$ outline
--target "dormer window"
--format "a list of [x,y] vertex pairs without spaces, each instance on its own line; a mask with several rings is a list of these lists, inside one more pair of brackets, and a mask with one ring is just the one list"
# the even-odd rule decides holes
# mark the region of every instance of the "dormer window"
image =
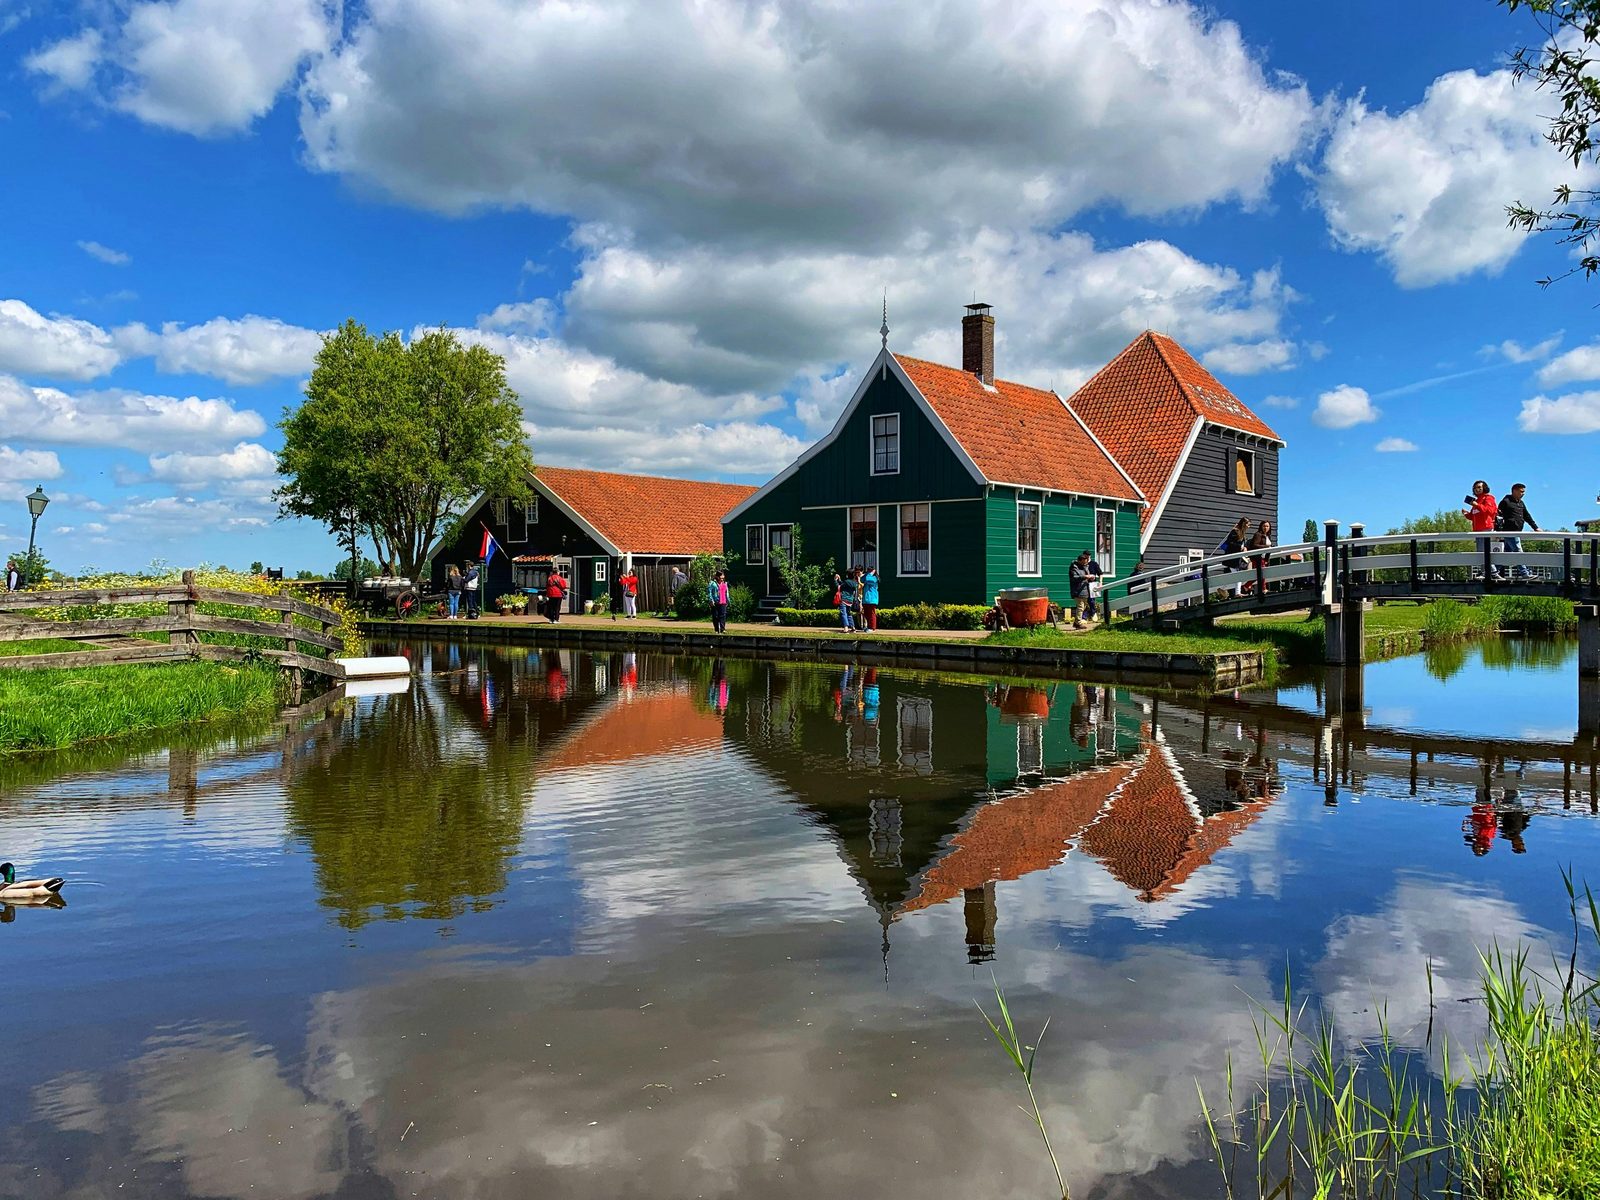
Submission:
[[871,475],[887,475],[898,474],[900,469],[900,417],[898,413],[871,416]]

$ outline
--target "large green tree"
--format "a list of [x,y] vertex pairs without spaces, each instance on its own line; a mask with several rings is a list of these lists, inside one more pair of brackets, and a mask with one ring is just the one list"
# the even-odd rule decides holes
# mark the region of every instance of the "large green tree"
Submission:
[[404,343],[397,332],[374,336],[352,319],[325,337],[300,407],[286,412],[280,425],[285,441],[278,468],[285,481],[276,493],[283,513],[313,518],[344,538],[359,529],[371,536],[380,560],[415,578],[463,511],[484,491],[523,500],[530,493],[526,473],[532,466],[517,395],[507,384],[503,359],[482,346],[464,344],[442,327]]
[[[1545,137],[1577,170],[1600,162],[1593,134],[1600,121],[1600,73],[1597,69],[1596,48],[1600,40],[1600,0],[1496,0],[1511,12],[1528,11],[1543,35],[1540,44],[1520,47],[1512,57],[1512,70],[1517,81],[1529,80],[1555,100]],[[1559,276],[1544,277],[1542,285],[1581,271],[1588,277],[1600,272],[1600,191],[1567,183],[1557,187],[1549,204],[1531,204],[1521,200],[1506,207],[1510,225],[1531,232],[1554,232],[1561,244],[1571,247],[1578,264]]]

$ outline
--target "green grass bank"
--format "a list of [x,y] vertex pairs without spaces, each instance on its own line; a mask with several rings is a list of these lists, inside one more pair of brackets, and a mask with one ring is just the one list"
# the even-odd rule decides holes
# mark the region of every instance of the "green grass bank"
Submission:
[[[59,670],[0,671],[0,754],[53,750],[131,734],[241,717],[272,715],[285,701],[285,691],[277,670],[269,665],[229,665],[205,662],[148,665],[116,665]],[[0,645],[0,654],[42,653],[60,649],[82,649],[79,645],[32,642]]]

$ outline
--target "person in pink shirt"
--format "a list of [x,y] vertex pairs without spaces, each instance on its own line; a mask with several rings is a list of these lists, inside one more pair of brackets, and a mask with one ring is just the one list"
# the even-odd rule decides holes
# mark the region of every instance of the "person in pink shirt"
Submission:
[[725,571],[719,570],[708,586],[708,598],[712,612],[712,623],[715,632],[725,635],[729,602],[729,588]]

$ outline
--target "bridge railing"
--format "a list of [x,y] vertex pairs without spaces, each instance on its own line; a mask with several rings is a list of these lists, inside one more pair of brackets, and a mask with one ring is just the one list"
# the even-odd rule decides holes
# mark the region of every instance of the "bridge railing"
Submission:
[[[1527,531],[1520,534],[1458,532],[1341,538],[1218,555],[1142,573],[1117,583],[1118,594],[1107,603],[1109,612],[1120,615],[1187,620],[1250,610],[1274,611],[1379,595],[1493,594],[1498,591],[1554,595],[1592,603],[1600,601],[1600,537],[1593,532]],[[1541,544],[1541,548],[1507,552],[1500,547],[1507,536]]]
[[1246,597],[1280,604],[1286,591],[1301,593],[1318,591],[1325,581],[1327,550],[1322,543],[1307,542],[1220,555],[1149,571],[1118,581],[1118,588],[1127,590],[1107,603],[1108,610],[1115,614],[1155,616],[1178,609],[1207,611],[1224,603],[1216,597],[1223,591],[1233,598]]

